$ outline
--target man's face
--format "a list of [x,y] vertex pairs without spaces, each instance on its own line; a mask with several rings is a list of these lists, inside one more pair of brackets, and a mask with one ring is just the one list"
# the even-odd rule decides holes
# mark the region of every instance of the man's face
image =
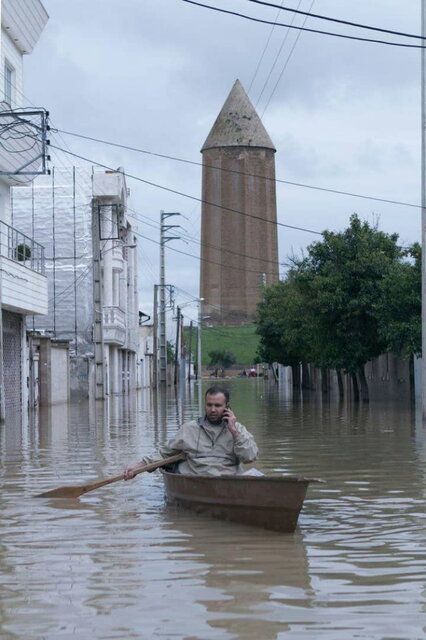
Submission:
[[208,419],[211,423],[221,423],[223,415],[227,407],[226,403],[226,399],[223,393],[219,393],[213,395],[207,394],[205,401],[205,409],[206,415]]

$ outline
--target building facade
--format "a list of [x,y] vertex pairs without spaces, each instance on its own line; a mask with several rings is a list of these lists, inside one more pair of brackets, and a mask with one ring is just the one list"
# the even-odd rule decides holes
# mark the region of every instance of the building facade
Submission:
[[277,282],[279,277],[276,216],[275,163],[275,147],[240,82],[237,79],[202,148],[203,163],[202,178],[202,203],[200,297],[204,299],[203,310],[212,324],[240,324],[252,321],[264,286]]
[[101,398],[136,388],[136,366],[138,343],[138,323],[139,317],[137,271],[137,241],[127,214],[127,189],[123,171],[93,171],[76,167],[52,169],[51,175],[38,177],[30,187],[13,189],[12,212],[14,223],[32,228],[34,237],[45,246],[49,297],[47,317],[29,317],[28,328],[33,335],[42,334],[57,340],[69,341],[71,393]]
[[39,39],[48,19],[44,6],[40,0],[0,0],[1,31],[0,36],[0,267],[0,419],[7,419],[28,406],[28,347],[25,323],[25,317],[29,314],[43,314],[47,312],[47,280],[45,275],[44,250],[31,233],[13,225],[10,203],[11,186],[30,183],[34,173],[40,170],[41,160],[39,142],[34,139],[34,129],[17,121],[13,111],[23,108],[23,58],[25,54],[30,54]]

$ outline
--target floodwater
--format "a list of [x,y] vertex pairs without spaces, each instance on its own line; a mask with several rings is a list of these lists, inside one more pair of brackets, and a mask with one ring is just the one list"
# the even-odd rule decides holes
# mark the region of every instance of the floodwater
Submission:
[[239,419],[254,433],[261,449],[260,470],[320,476],[327,484],[310,486],[296,534],[280,534],[213,520],[165,506],[160,473],[144,474],[131,482],[111,484],[76,501],[35,499],[33,494],[63,484],[77,484],[121,471],[125,465],[155,451],[155,446],[175,430],[180,421],[197,415],[195,399],[187,390],[178,398],[172,390],[166,400],[146,395],[114,399],[106,409],[84,403],[56,407],[25,425],[9,423],[0,427],[1,462],[0,579],[0,640],[125,640],[151,638],[196,640],[275,640],[424,639],[426,635],[426,595],[425,430],[410,407],[375,405],[352,408],[316,397],[291,399],[291,394],[263,380],[242,380],[231,382],[232,406]]

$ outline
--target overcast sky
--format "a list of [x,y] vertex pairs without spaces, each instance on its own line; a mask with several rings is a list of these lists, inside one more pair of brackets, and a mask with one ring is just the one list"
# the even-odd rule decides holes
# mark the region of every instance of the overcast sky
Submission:
[[[25,59],[25,95],[33,102],[50,110],[52,126],[200,162],[200,149],[236,77],[248,90],[272,27],[217,13],[174,0],[43,0],[51,19],[33,53]],[[420,203],[420,51],[344,40],[303,32],[289,58],[298,31],[275,28],[249,95],[261,114],[272,95],[262,119],[277,149],[276,159],[277,177],[286,180],[414,203]],[[379,215],[381,229],[399,233],[403,242],[411,242],[420,238],[420,210],[280,184],[277,188],[279,222],[318,230],[343,228],[354,211],[367,220]],[[52,135],[52,141],[110,166],[123,166],[127,172],[197,197],[201,194],[201,168],[66,137],[59,139]],[[420,34],[420,0],[384,0],[349,2],[341,0],[315,0],[312,11],[348,20]],[[130,206],[157,225],[160,209],[183,212],[184,233],[199,241],[200,203],[127,179],[131,194]],[[194,296],[198,295],[199,260],[167,252],[167,280]],[[141,308],[151,313],[152,285],[158,278],[158,246],[141,239],[140,260]],[[280,259],[299,251],[316,239],[309,233],[279,228]],[[243,0],[206,0],[207,3],[275,21],[278,9],[268,9]],[[359,31],[309,18],[305,26],[359,35]],[[159,230],[138,221],[137,231],[158,241]],[[179,241],[172,246],[198,256],[199,244]],[[285,6],[309,10],[313,0],[285,0]],[[281,11],[280,21],[290,23],[292,15]],[[285,37],[284,47],[271,74],[271,68]],[[74,159],[61,156],[61,164],[72,164]],[[195,311],[188,307],[186,317],[195,317]],[[304,17],[295,17],[294,25],[301,25]],[[178,300],[183,303],[189,297],[178,293]],[[285,65],[285,69],[273,95],[273,89]],[[258,100],[269,73],[269,82]]]

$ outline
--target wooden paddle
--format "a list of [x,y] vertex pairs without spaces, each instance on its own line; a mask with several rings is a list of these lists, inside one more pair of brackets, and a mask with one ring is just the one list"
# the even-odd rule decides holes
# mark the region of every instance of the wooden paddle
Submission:
[[[95,482],[82,485],[72,486],[63,486],[36,495],[35,497],[50,498],[77,498],[86,493],[109,484],[122,480],[124,480],[124,473],[100,480]],[[137,475],[145,471],[149,472],[154,470],[185,459],[185,453],[180,453],[169,457],[152,462],[135,469],[133,474]]]

